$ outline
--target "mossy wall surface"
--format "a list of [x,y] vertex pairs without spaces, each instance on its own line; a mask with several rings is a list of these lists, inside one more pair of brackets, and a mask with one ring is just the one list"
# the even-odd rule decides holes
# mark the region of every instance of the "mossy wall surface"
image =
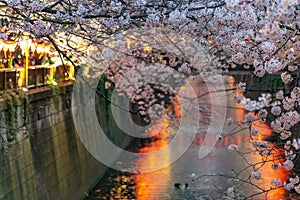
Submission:
[[[4,135],[9,131],[14,131],[13,135],[17,138],[16,144],[11,145],[8,152],[2,151],[0,157],[0,199],[31,200],[57,200],[80,199],[103,175],[107,168],[93,157],[84,147],[76,133],[72,116],[71,101],[72,84],[65,84],[53,93],[53,88],[47,87],[33,90],[28,93],[28,99],[29,105],[27,121],[24,118],[24,105],[18,99],[18,108],[13,111],[18,113],[14,119],[8,119],[9,107],[4,99],[0,100],[1,126],[0,134]],[[109,112],[108,105],[102,102],[98,104],[101,124],[106,124],[105,129],[108,133],[111,140],[123,147],[127,146],[132,139],[124,134],[114,125],[112,125]],[[12,129],[2,128],[7,126],[9,120],[15,120]]]

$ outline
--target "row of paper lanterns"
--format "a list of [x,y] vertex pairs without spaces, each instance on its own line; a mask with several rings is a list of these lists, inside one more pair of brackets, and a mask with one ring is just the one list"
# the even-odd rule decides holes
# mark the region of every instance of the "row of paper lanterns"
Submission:
[[8,52],[6,51],[13,52],[14,52],[18,46],[19,46],[23,53],[27,50],[25,49],[28,48],[31,52],[35,52],[39,54],[44,53],[50,53],[51,45],[50,43],[44,43],[46,42],[39,43],[31,39],[21,39],[18,41],[17,42],[13,41],[5,41],[1,39],[0,40],[0,53],[1,51]]

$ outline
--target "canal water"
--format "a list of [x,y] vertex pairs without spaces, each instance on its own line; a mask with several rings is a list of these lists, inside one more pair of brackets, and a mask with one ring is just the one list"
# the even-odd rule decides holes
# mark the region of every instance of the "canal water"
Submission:
[[[240,185],[237,192],[247,197],[260,191],[254,186],[250,184],[241,184],[242,182],[227,177],[235,175],[233,171],[237,172],[244,169],[241,178],[247,179],[253,168],[249,168],[245,169],[248,165],[242,156],[229,152],[227,148],[231,144],[238,144],[240,152],[244,152],[248,162],[253,164],[261,161],[261,156],[253,152],[249,138],[249,134],[245,127],[239,127],[236,134],[225,137],[217,143],[214,149],[208,156],[203,159],[199,159],[199,149],[203,142],[209,122],[211,113],[211,103],[209,95],[202,95],[207,93],[207,87],[205,83],[198,82],[194,82],[198,96],[202,96],[199,100],[200,104],[203,108],[200,114],[200,129],[191,145],[183,155],[173,163],[162,169],[147,173],[137,173],[133,174],[125,172],[121,172],[110,168],[107,173],[95,187],[86,197],[87,200],[104,199],[127,199],[150,200],[157,200],[172,199],[177,200],[210,199],[228,199],[225,192],[230,187],[236,188]],[[168,121],[165,121],[160,124],[163,128],[160,130],[160,134],[147,143],[137,140],[127,149],[137,152],[148,152],[157,150],[163,147],[167,147],[171,139],[172,139]],[[288,177],[288,172],[283,169],[273,170],[270,162],[261,167],[259,171],[262,172],[262,180],[253,180],[252,182],[262,188],[269,189],[271,180],[278,177],[283,183]],[[232,100],[237,91],[227,91],[227,95],[218,98],[227,98],[226,115],[238,121],[244,121],[245,111],[237,104]],[[161,163],[168,163],[172,152],[165,151],[165,154],[161,158],[159,163],[154,158],[146,157],[133,161],[132,165],[147,166],[160,166]],[[288,199],[283,189],[277,189],[266,194],[256,196],[252,199]],[[262,140],[272,134],[270,127],[256,123],[255,127],[262,133],[257,139]],[[235,84],[233,77],[226,77],[226,88],[233,88]],[[224,127],[222,134],[226,135],[226,133],[231,132],[234,127]],[[274,153],[279,154],[280,150]]]

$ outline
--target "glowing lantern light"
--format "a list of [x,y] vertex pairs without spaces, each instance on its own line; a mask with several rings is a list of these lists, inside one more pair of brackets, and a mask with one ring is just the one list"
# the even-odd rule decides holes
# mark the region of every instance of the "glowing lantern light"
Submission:
[[127,38],[126,41],[126,46],[129,50],[131,47],[131,42],[132,44],[131,39]]
[[110,44],[107,46],[111,49],[113,49],[115,47],[114,44]]
[[37,44],[36,49],[37,53],[40,54],[44,52],[44,45],[42,44]]
[[26,40],[20,40],[19,43],[19,45],[21,49],[23,54],[24,54],[26,46]]
[[36,43],[34,42],[32,42],[30,46],[30,50],[33,52],[35,52],[36,48]]
[[22,39],[19,43],[19,45],[22,50],[22,54],[26,54],[26,51],[30,48],[32,44],[32,40],[31,39],[27,39],[27,41],[25,38],[23,41]]
[[144,51],[148,53],[152,51],[152,48],[149,46],[145,46],[144,49]]
[[51,45],[50,43],[46,43],[44,46],[43,51],[46,53],[50,53]]
[[0,40],[0,51],[2,51],[4,47],[4,42],[1,38]]
[[19,45],[22,51],[22,55],[23,53],[25,56],[25,86],[27,90],[28,87],[28,69],[29,55],[29,51],[31,47],[32,41],[33,40],[29,38],[29,35],[24,35],[24,38],[23,39],[19,41]]
[[3,45],[3,51],[6,53],[8,50],[8,46],[5,42]]
[[15,42],[8,42],[6,43],[7,49],[8,51],[13,52],[15,49],[17,45],[17,43]]

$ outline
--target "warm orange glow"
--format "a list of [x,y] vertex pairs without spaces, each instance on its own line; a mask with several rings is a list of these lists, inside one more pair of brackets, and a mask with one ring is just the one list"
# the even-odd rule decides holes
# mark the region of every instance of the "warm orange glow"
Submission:
[[[167,192],[170,184],[163,184],[165,182],[170,182],[170,173],[172,167],[168,166],[160,170],[149,173],[144,173],[135,175],[136,191],[136,199],[143,200],[152,200],[157,199],[153,196],[153,192],[158,191],[163,191]],[[167,128],[169,126],[169,122],[167,119],[159,124],[163,127],[160,131],[160,134],[157,134],[157,140],[153,142],[151,146],[147,146],[140,149],[140,152],[146,153],[148,152],[155,151],[159,149],[168,145],[167,139],[166,139],[169,135]],[[170,155],[171,151],[167,151],[161,158],[160,163],[157,163],[157,158],[154,156],[150,156],[145,159],[141,159],[137,161],[141,166],[147,168],[150,166],[155,169],[157,165],[161,166],[161,163],[169,163]],[[153,184],[154,180],[161,180],[162,184]],[[157,129],[152,129],[149,135],[157,133]],[[164,180],[162,180],[162,173],[164,177]]]
[[33,52],[35,52],[36,48],[36,42],[32,42],[30,46],[30,50]]
[[173,104],[174,110],[175,115],[177,119],[180,119],[181,117],[181,108],[179,103],[178,102],[174,102]]
[[72,64],[69,69],[69,78],[74,78],[75,70],[74,66]]
[[[273,162],[267,162],[263,167],[258,170],[262,173],[262,180],[255,180],[255,184],[257,184],[261,187],[268,190],[271,186],[271,181],[275,178],[279,178],[282,183],[288,179],[288,173],[283,167],[277,170],[273,170],[271,166],[272,166]],[[224,147],[228,147],[228,145],[233,144],[237,144],[240,149],[249,149],[255,150],[251,146],[249,135],[249,131],[248,129],[235,134],[231,137],[225,137],[223,143]],[[237,121],[240,122],[244,121],[247,111],[244,110],[242,105],[234,102],[231,100],[228,102],[230,107],[232,107],[235,109],[228,109],[228,115]],[[259,135],[253,138],[254,140],[263,141],[268,137],[273,134],[272,130],[267,124],[263,124],[258,122],[255,122],[252,127],[259,131]],[[268,199],[285,199],[285,190],[281,188],[282,189],[278,189],[268,192]],[[256,163],[261,162],[262,158],[258,153],[253,154],[255,153],[247,155],[247,160],[252,164]],[[273,157],[279,157],[283,153],[283,149],[277,149],[277,151],[273,151],[273,155],[268,158],[272,161]],[[240,95],[244,96],[244,94],[236,90],[235,95]],[[233,84],[229,84],[230,89],[231,88],[236,86]],[[283,162],[278,160],[273,163],[278,165],[278,162]],[[270,144],[272,148],[275,144]],[[257,197],[253,199],[261,199]],[[249,193],[255,193],[250,191],[249,191]],[[247,127],[245,124],[243,127]],[[255,166],[259,168],[259,165]]]
[[175,42],[175,38],[171,37],[169,38],[168,38],[171,42]]
[[15,48],[16,50],[17,44],[17,43],[13,41],[9,41],[5,43],[2,44],[4,44],[4,48],[7,52],[7,50],[10,52],[14,52]]
[[131,45],[132,43],[130,38],[126,38],[126,46],[129,50],[131,47]]
[[33,43],[32,44],[32,39],[24,39],[20,41],[19,44],[19,45],[21,49],[23,54],[27,54],[26,53],[29,49]]
[[44,44],[37,44],[36,51],[38,54],[44,53],[45,52],[44,49]]
[[114,44],[112,44],[112,43],[107,46],[111,49],[113,49],[115,47]]
[[96,45],[92,45],[88,47],[89,52],[90,51],[94,51],[98,50],[98,47]]
[[[280,179],[282,183],[288,179],[290,172],[286,170],[282,167],[280,169],[274,170],[271,167],[273,163],[278,164],[279,162],[283,162],[283,159],[280,159],[273,162],[269,162],[263,167],[262,167],[260,171],[262,172],[263,176],[262,182],[261,185],[262,186],[267,189],[271,186],[270,182],[275,178],[279,178]],[[264,135],[260,135],[260,140],[264,140],[268,137],[273,135],[273,131],[272,130],[269,126],[265,124],[255,123],[254,126],[258,131]],[[285,199],[285,195],[286,193],[284,189],[283,188],[279,188],[268,193],[268,197],[273,200],[276,196],[276,199]],[[275,151],[273,151],[273,156],[270,156],[269,160],[273,160],[275,158],[281,157],[280,155],[284,154],[284,149],[280,148]],[[260,155],[256,154],[256,159],[258,160],[260,159]],[[271,143],[271,149],[275,145]]]
[[50,53],[51,45],[52,44],[46,44],[45,46],[44,44],[44,49],[42,50],[46,53]]
[[248,44],[253,42],[254,41],[250,38],[249,37],[246,41]]
[[[274,171],[271,166],[272,166],[273,162],[267,162],[263,167],[258,170],[263,174],[262,179],[257,182],[259,186],[265,189],[269,189],[271,185],[271,181],[275,178],[279,178],[282,183],[288,179],[289,172],[284,169],[283,167]],[[255,138],[259,141],[264,141],[269,137],[273,135],[273,132],[269,125],[260,123],[255,121],[252,128],[259,130],[259,135]],[[285,191],[283,188],[279,188],[268,193],[268,199],[285,199]],[[235,116],[237,121],[243,121],[245,116],[246,112],[241,104],[235,104],[236,108],[236,114]],[[236,138],[235,143],[240,147],[245,146],[244,142],[246,141],[245,137],[249,137],[249,135],[242,134],[238,134],[234,136]],[[257,153],[250,156],[251,163],[255,163],[261,161],[261,156]],[[285,150],[281,148],[276,150],[278,151],[273,151],[273,155],[268,158],[272,161],[273,157],[279,157]],[[244,96],[242,92],[236,91],[236,95],[238,94]],[[274,147],[274,144],[270,143],[271,147]],[[273,163],[278,164],[279,160]],[[251,145],[249,142],[245,145]],[[281,163],[284,160],[280,160]]]
[[19,75],[17,82],[18,80],[17,86],[18,84],[18,88],[22,88],[23,84],[25,81],[25,77],[26,73],[25,75],[25,70],[21,69],[18,71]]

